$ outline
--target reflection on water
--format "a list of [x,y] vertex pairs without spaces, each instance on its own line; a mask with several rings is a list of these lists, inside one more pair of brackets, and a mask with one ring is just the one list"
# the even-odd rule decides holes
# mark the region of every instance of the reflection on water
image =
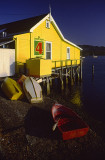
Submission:
[[[84,109],[90,114],[99,120],[105,121],[105,81],[105,57],[101,56],[97,57],[99,58],[94,58],[90,56],[88,57],[86,57],[83,61],[83,77],[82,82],[75,83],[71,85],[70,78],[67,86],[64,80],[64,88],[62,91],[61,83],[60,79],[56,78],[52,82],[52,86],[50,90],[50,97],[51,95],[55,96],[55,100],[57,96],[58,97],[64,99],[64,100],[69,102],[78,107],[82,107]],[[94,67],[94,75],[93,72],[93,65]]]
[[79,106],[77,107],[81,107],[82,106],[81,95],[81,85],[77,83],[75,83],[71,85],[71,82],[69,78],[68,80],[68,84],[66,84],[66,80],[64,78],[63,82],[63,86],[62,88],[62,83],[59,78],[55,78],[52,83],[52,88],[50,90],[50,96],[53,95],[55,95],[55,98],[58,97],[58,96],[66,101],[68,101],[73,104]]
[[72,92],[71,99],[70,98],[71,103],[72,103],[80,107],[82,106],[82,103],[80,95],[80,90],[78,90],[78,88]]

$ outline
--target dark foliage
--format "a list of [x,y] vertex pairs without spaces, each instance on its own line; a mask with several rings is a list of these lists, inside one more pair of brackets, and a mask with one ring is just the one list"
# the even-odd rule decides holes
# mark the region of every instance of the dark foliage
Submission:
[[94,55],[100,56],[98,55],[102,56],[100,55],[105,55],[105,47],[103,46],[99,46],[101,47],[97,46],[85,45],[79,45],[83,50],[81,52],[81,56],[85,56]]

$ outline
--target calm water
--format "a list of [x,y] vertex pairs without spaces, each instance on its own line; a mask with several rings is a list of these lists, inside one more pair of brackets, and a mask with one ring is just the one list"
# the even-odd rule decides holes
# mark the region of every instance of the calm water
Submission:
[[[55,89],[57,94],[57,95],[61,96],[66,100],[71,102],[73,104],[78,106],[76,107],[82,107],[91,115],[98,120],[100,120],[105,121],[105,57],[103,56],[99,56],[98,58],[94,58],[91,56],[87,56],[89,57],[84,58],[83,63],[83,76],[82,83],[77,83],[72,86],[70,86],[63,91],[63,94],[60,93],[62,92],[57,92],[59,90],[58,85],[58,83],[56,87],[55,85]],[[94,77],[92,74],[92,65],[94,65]]]
[[[83,62],[83,80],[82,85],[80,90],[82,97],[81,95],[81,100],[83,104],[83,106],[90,114],[94,115],[97,119],[105,121],[105,56],[99,56],[98,58],[94,58],[90,56],[88,57],[86,57]],[[94,76],[92,76],[92,65],[94,65]]]

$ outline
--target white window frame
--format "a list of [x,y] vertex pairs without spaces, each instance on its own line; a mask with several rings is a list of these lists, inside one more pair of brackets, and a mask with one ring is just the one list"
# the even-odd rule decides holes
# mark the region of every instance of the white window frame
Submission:
[[[70,59],[70,47],[67,47],[66,51],[67,55],[67,59]],[[69,48],[69,53],[68,51]]]
[[48,43],[51,44],[51,58],[49,59],[52,59],[52,42],[46,41],[45,45],[46,43],[45,48],[45,57],[47,60],[47,55],[46,46]]
[[48,20],[46,20],[46,28],[50,28],[50,21]]

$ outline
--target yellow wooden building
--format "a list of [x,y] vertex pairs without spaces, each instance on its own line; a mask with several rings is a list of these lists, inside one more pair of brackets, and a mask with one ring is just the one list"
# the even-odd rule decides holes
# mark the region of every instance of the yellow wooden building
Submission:
[[[0,29],[3,30],[3,34],[6,35],[2,38],[2,42],[4,38],[5,42],[6,42],[10,41],[10,43],[14,43],[15,53],[16,73],[27,71],[28,74],[34,76],[39,77],[52,74],[53,69],[62,67],[66,67],[72,65],[79,65],[80,63],[80,51],[82,50],[80,47],[64,38],[64,37],[52,16],[50,12],[49,14],[46,14],[26,19],[6,24],[0,26]],[[14,40],[14,42],[13,42],[10,40]]]

